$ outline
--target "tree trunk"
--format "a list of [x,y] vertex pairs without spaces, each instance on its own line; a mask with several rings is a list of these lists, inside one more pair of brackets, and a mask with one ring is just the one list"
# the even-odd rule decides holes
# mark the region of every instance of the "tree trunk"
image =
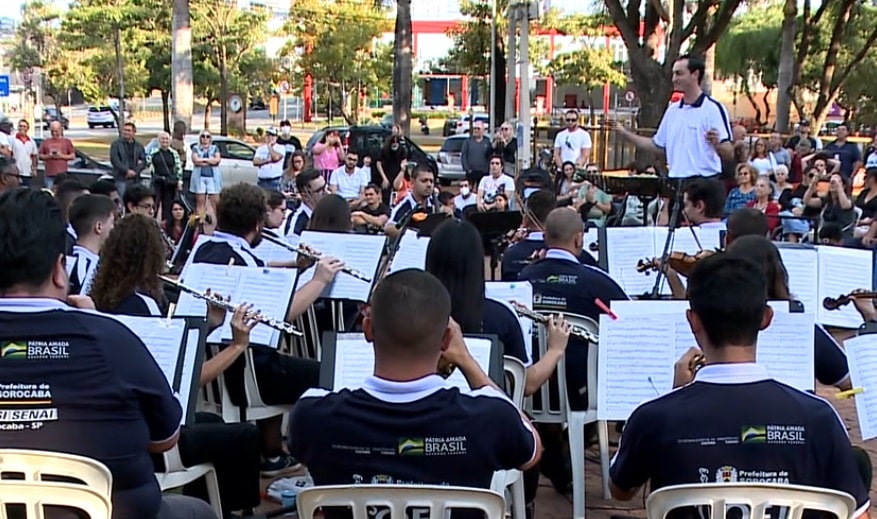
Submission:
[[784,15],[781,32],[781,46],[778,73],[775,130],[783,134],[790,134],[790,113],[792,101],[792,88],[794,79],[795,57],[795,44],[797,17],[798,12],[796,0],[786,0],[784,4]]
[[762,117],[762,113],[758,102],[748,86],[744,86],[744,93],[746,97],[749,101],[755,112],[756,125],[760,127],[764,124]]
[[410,122],[411,116],[413,68],[412,57],[413,51],[411,13],[411,0],[398,0],[395,24],[393,83],[393,110],[394,122],[401,126],[404,135],[410,135]]
[[[642,53],[636,53],[644,59],[636,58],[631,53],[631,72],[635,88],[640,101],[640,107],[637,114],[637,130],[641,135],[651,136],[655,133],[665,110],[668,104],[672,89],[671,83],[662,66]],[[658,163],[656,156],[637,149],[636,156],[636,162],[642,169],[645,165]]]
[[210,130],[210,122],[212,114],[212,105],[215,100],[209,97],[204,109],[203,130]]
[[121,28],[117,25],[113,27],[113,34],[116,70],[118,86],[119,102],[119,108],[117,116],[117,129],[120,137],[122,133],[122,128],[125,121],[126,103],[125,98],[124,66],[121,45]]
[[497,45],[495,49],[495,58],[494,67],[492,71],[496,80],[494,100],[494,105],[495,113],[490,115],[491,130],[499,127],[500,123],[504,121],[506,96],[506,85],[504,81],[506,69],[506,64],[505,47],[499,34],[497,37]]
[[220,67],[219,74],[220,72],[220,134],[224,136],[228,135],[228,113],[227,108],[229,91],[228,93],[228,73],[226,49],[224,47],[219,49],[220,57],[219,61]]
[[716,47],[715,45],[711,45],[704,54],[706,69],[702,84],[702,89],[709,95],[713,95],[712,88],[715,70],[715,52]]
[[165,89],[161,89],[162,111],[162,115],[163,125],[164,131],[170,133],[171,129],[170,118],[170,102],[169,98],[170,92]]
[[189,0],[173,0],[173,6],[172,25],[173,29],[172,40],[172,80],[173,120],[185,122],[187,129],[191,129],[194,99],[193,90],[193,71],[191,47],[191,32]]
[[773,89],[767,88],[762,97],[762,103],[765,109],[765,124],[768,125],[770,124],[771,114],[771,104],[769,100],[770,95]]

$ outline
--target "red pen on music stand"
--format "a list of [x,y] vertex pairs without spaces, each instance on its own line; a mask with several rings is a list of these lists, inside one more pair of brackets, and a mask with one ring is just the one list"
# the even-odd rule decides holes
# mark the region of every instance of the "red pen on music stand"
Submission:
[[618,318],[616,314],[603,302],[599,298],[595,298],[594,303],[613,320],[617,320]]

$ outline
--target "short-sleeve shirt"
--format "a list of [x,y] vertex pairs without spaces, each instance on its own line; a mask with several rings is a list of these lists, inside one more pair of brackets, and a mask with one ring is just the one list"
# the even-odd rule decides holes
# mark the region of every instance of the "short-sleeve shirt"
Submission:
[[494,471],[520,467],[533,459],[536,445],[533,431],[507,397],[489,386],[469,392],[448,386],[437,374],[409,382],[393,382],[369,376],[361,389],[331,391],[309,388],[298,401],[290,415],[289,436],[289,453],[305,463],[316,485],[381,483],[455,485],[478,488],[489,488]]
[[[75,149],[71,141],[63,136],[58,138],[49,138],[42,141],[39,150],[39,155],[46,155],[51,157],[54,154],[62,155],[74,153]],[[49,158],[44,160],[45,168],[45,175],[48,177],[53,177],[61,173],[66,173],[68,170],[68,160],[59,158]]]
[[654,144],[665,150],[669,167],[669,178],[683,178],[695,176],[713,176],[722,172],[722,162],[718,153],[706,139],[706,134],[711,130],[717,131],[719,142],[729,142],[731,138],[730,120],[726,109],[721,103],[704,92],[693,104],[686,104],[683,99],[668,106],[653,139]]
[[561,131],[556,135],[554,143],[554,148],[560,150],[561,161],[577,163],[579,159],[583,149],[592,149],[592,140],[589,132],[581,128],[577,128],[576,130],[571,132],[568,128]]
[[329,182],[330,186],[336,186],[337,190],[336,194],[347,200],[356,199],[360,197],[360,190],[370,183],[370,174],[367,174],[359,168],[355,168],[353,174],[348,174],[345,170],[345,166],[341,166],[333,171],[330,176]]
[[[501,267],[501,277],[502,281],[517,281],[522,270],[533,262],[531,259],[536,252],[540,250],[547,249],[542,232],[531,232],[527,238],[509,247],[503,255]],[[587,251],[583,251],[578,257],[580,263],[596,268],[600,268],[596,260]]]
[[140,339],[120,322],[94,312],[73,309],[55,299],[0,299],[0,443],[5,448],[34,449],[72,453],[95,459],[105,464],[113,475],[112,501],[114,518],[121,519],[155,517],[160,505],[161,496],[147,448],[150,443],[166,441],[176,435],[183,413],[163,374]]
[[[268,180],[279,179],[283,174],[283,169],[284,161],[281,157],[281,160],[274,162],[268,162],[263,164],[258,167],[258,178]],[[271,160],[270,152],[267,144],[263,144],[257,148],[255,153],[254,158],[261,160]],[[276,143],[272,147],[275,152],[284,158],[286,151],[286,146]]]
[[478,187],[478,191],[483,193],[486,196],[492,196],[500,193],[504,193],[508,196],[511,196],[515,191],[514,180],[509,176],[503,174],[496,178],[489,175],[481,178]]
[[34,156],[38,154],[38,150],[34,140],[28,137],[21,138],[17,133],[15,136],[10,136],[10,142],[14,159],[15,159],[19,172],[22,176],[29,177],[32,175],[32,171],[34,164],[38,159]]
[[800,391],[770,378],[763,366],[749,364],[707,365],[699,371],[693,383],[641,405],[633,412],[625,427],[610,469],[610,476],[614,484],[624,490],[634,489],[649,481],[652,490],[679,484],[737,482],[758,482],[802,485],[836,490],[853,495],[858,507],[852,516],[857,517],[870,508],[869,496],[859,473],[844,423],[830,403],[814,395]]

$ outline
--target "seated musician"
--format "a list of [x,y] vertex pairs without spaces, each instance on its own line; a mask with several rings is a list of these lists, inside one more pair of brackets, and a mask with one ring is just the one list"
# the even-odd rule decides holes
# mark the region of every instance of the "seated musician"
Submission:
[[[742,481],[778,482],[827,488],[849,493],[856,499],[857,509],[852,517],[868,517],[870,500],[843,422],[831,404],[820,398],[776,381],[755,361],[757,334],[770,324],[774,312],[768,305],[768,283],[757,264],[725,254],[702,259],[689,279],[688,289],[691,308],[688,312],[688,321],[707,363],[695,376],[687,364],[698,349],[694,348],[676,364],[676,383],[687,385],[639,406],[628,420],[610,470],[610,488],[614,498],[628,500],[638,494],[640,487],[649,482],[651,490],[678,484],[727,481],[728,470]],[[735,437],[740,441],[716,443],[708,439]]]
[[321,199],[328,194],[328,185],[319,170],[309,169],[300,173],[295,179],[295,185],[301,199],[301,203],[297,209],[287,220],[284,226],[284,236],[297,240],[303,231],[308,228],[308,223],[314,209]]
[[435,202],[433,198],[434,190],[434,176],[427,164],[418,164],[411,173],[412,183],[410,192],[397,204],[393,208],[388,222],[384,227],[384,231],[390,238],[396,238],[400,233],[402,228],[413,212],[418,209],[422,209],[427,213],[432,213],[438,209],[434,207]]
[[[493,383],[468,352],[459,326],[451,319],[451,300],[443,285],[432,275],[416,269],[406,269],[387,276],[376,287],[371,299],[370,315],[363,322],[364,336],[374,345],[375,355],[374,375],[367,378],[362,389],[329,391],[322,389],[307,390],[290,415],[289,451],[304,462],[317,485],[368,483],[387,481],[399,483],[453,485],[481,488],[489,488],[494,471],[513,468],[528,469],[538,461],[541,451],[540,440],[529,421]],[[472,391],[465,391],[449,386],[435,371],[441,357],[454,365],[465,375]],[[442,452],[438,455],[387,455],[387,448],[394,453]],[[347,446],[358,446],[355,453]]]
[[688,183],[683,187],[684,207],[684,214],[691,224],[705,229],[714,229],[725,230],[727,225],[722,221],[725,202],[725,188],[721,181],[715,179],[699,178]]
[[68,306],[67,301],[88,308],[91,300],[81,296],[68,296],[68,281],[65,269],[65,226],[59,206],[46,191],[20,189],[6,192],[0,198],[0,387],[6,390],[0,403],[3,414],[22,410],[21,402],[27,401],[33,421],[0,428],[0,443],[5,448],[43,450],[81,455],[104,463],[112,474],[112,502],[114,519],[217,518],[206,502],[178,495],[161,495],[149,454],[166,452],[177,444],[182,410],[160,369],[139,338],[122,324],[106,316]]
[[98,263],[100,251],[114,227],[116,212],[116,207],[110,198],[102,195],[93,195],[89,194],[79,197],[72,205],[70,211],[70,221],[78,237],[73,249],[74,264],[70,270],[70,284],[69,293],[87,295],[90,284]]
[[78,197],[89,193],[88,188],[77,180],[72,179],[59,182],[56,176],[55,188],[57,189],[55,196],[58,204],[61,210],[62,217],[66,226],[67,231],[66,254],[71,255],[74,246],[78,237],[75,231],[69,221],[69,210],[72,204]]
[[115,182],[108,180],[98,180],[89,185],[89,189],[90,193],[96,195],[104,195],[110,198],[113,202],[116,209],[116,217],[119,218],[122,216],[122,212],[124,208],[121,197],[118,193]]
[[[526,230],[526,234],[524,238],[508,248],[502,258],[501,277],[503,281],[517,281],[522,269],[535,261],[538,253],[546,248],[542,226],[549,213],[556,208],[556,198],[550,190],[543,189],[533,193],[525,202],[526,206],[524,213],[523,225]],[[598,267],[596,260],[586,251],[581,251],[576,255],[582,264],[594,267]]]
[[[242,183],[222,189],[217,209],[217,229],[213,236],[193,251],[193,263],[261,267],[266,266],[253,249],[261,240],[266,204],[263,191],[255,186]],[[293,405],[306,389],[317,385],[319,377],[319,364],[314,361],[279,354],[276,349],[260,346],[252,346],[256,379],[263,402],[269,405]],[[282,416],[256,422],[262,434],[262,446],[265,459],[261,471],[263,476],[272,477],[298,468],[298,462],[283,453],[281,435]],[[315,301],[343,266],[338,259],[326,257],[316,263],[314,278],[295,292],[285,321],[293,321]],[[233,403],[238,406],[246,405],[243,383],[244,358],[240,359],[230,366],[225,380]]]

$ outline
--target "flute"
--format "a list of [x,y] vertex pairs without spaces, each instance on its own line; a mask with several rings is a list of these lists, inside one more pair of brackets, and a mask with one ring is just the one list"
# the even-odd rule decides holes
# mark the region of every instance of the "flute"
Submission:
[[[216,294],[211,294],[209,289],[202,293],[196,289],[183,284],[178,281],[165,276],[158,276],[162,281],[172,286],[179,288],[181,292],[185,292],[190,294],[197,299],[203,300],[208,304],[225,310],[233,313],[237,309],[236,305],[222,298]],[[297,336],[303,336],[302,332],[296,329],[293,325],[283,321],[263,315],[259,312],[251,312],[247,312],[247,318],[256,320],[259,323],[268,326],[277,330]]]
[[[519,316],[533,320],[535,322],[545,325],[549,322],[549,316],[538,313],[528,308],[524,305],[511,300],[510,303],[515,309]],[[570,334],[594,344],[599,344],[599,336],[580,326],[571,324],[570,327]]]
[[[294,246],[284,241],[263,232],[262,238],[271,243],[285,248],[291,252],[296,253],[304,257],[313,261],[320,261],[322,254],[309,248],[302,244]],[[365,274],[353,268],[345,266],[340,271],[360,280],[371,283],[372,279]]]

